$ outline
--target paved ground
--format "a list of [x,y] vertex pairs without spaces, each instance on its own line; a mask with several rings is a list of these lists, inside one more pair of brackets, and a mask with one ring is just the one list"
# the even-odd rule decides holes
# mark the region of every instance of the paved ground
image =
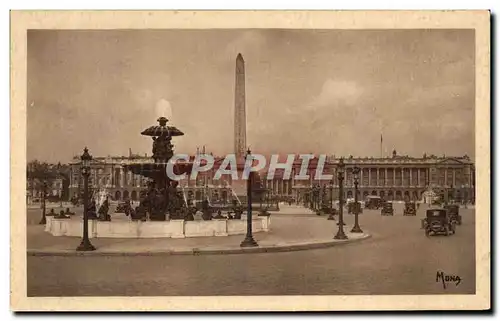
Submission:
[[[28,296],[129,296],[200,295],[245,295],[378,294],[473,294],[475,290],[474,209],[462,209],[463,225],[457,227],[457,234],[448,237],[440,236],[426,238],[420,227],[420,220],[424,212],[422,208],[416,217],[403,217],[401,206],[395,205],[397,214],[393,217],[382,217],[377,211],[366,211],[360,217],[361,226],[374,236],[362,242],[330,248],[281,253],[185,256],[134,256],[64,257],[58,256],[28,257]],[[461,283],[457,286],[450,282],[444,290],[442,283],[436,282],[437,271],[461,276]],[[314,227],[334,230],[336,226],[324,217],[305,218],[314,221]],[[277,215],[293,222],[300,214],[288,215]],[[346,215],[348,225],[352,224],[353,216]],[[28,218],[37,214],[28,212]]]

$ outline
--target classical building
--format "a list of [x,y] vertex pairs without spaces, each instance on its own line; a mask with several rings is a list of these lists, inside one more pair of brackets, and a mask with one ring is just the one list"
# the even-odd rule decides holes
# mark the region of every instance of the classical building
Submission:
[[[133,173],[127,170],[127,165],[138,163],[154,163],[153,159],[150,156],[131,155],[127,156],[94,157],[91,164],[91,168],[89,180],[89,186],[91,190],[105,190],[112,200],[122,200],[129,199],[135,201],[139,200],[140,191],[146,188],[149,179]],[[214,168],[206,172],[200,172],[196,180],[192,180],[189,176],[185,179],[179,181],[179,185],[181,190],[199,200],[208,197],[211,199],[223,199],[228,202],[232,197],[231,181],[227,174],[220,179],[216,180],[212,179],[223,158],[215,157],[215,164]],[[76,156],[70,164],[71,170],[69,189],[70,198],[82,196],[83,191],[83,177],[81,174],[81,160]],[[192,161],[195,156],[191,156]]]
[[[421,200],[425,191],[431,190],[445,200],[456,199],[475,201],[475,166],[468,156],[456,157],[439,157],[432,155],[419,158],[397,155],[395,151],[392,157],[386,158],[375,158],[371,157],[359,158],[349,157],[344,159],[345,167],[344,198],[354,198],[354,190],[353,169],[357,166],[360,170],[359,177],[358,196],[363,198],[369,195],[377,195],[389,200]],[[333,189],[333,197],[338,198],[337,166],[340,159],[331,157],[325,163],[323,174],[333,174],[333,179],[329,181],[323,181],[312,180],[317,167],[318,159],[311,160],[308,172],[311,176],[309,180],[294,180],[294,173],[299,173],[301,162],[296,160],[290,179],[284,180],[279,176],[272,180],[266,181],[266,187],[270,188],[274,194],[285,196],[291,196],[296,199],[301,199],[309,190],[311,186],[316,185],[325,186],[326,190]]]
[[[26,182],[27,183],[26,190],[26,200],[28,205],[35,203],[41,202],[43,193],[43,180],[36,178],[28,178]],[[60,200],[63,195],[63,190],[64,186],[62,177],[57,177],[46,181],[47,185],[47,200],[54,200],[56,199]]]
[[[369,195],[377,195],[389,200],[421,200],[424,192],[431,190],[445,200],[452,199],[474,200],[475,174],[474,164],[468,156],[456,157],[439,157],[432,155],[419,158],[398,155],[394,152],[392,157],[384,158],[375,158],[371,157],[359,158],[350,157],[344,158],[345,167],[344,198],[354,198],[353,168],[359,166],[359,197],[365,197]],[[141,190],[147,186],[148,179],[132,173],[125,168],[127,164],[154,162],[149,156],[130,155],[118,157],[97,157],[93,159],[89,184],[92,189],[105,189],[112,199],[117,200],[129,199],[138,201]],[[325,186],[329,194],[331,188],[334,199],[338,197],[338,188],[337,169],[339,158],[327,157],[322,173],[334,175],[332,180],[314,180],[319,158],[310,159],[307,173],[310,179],[298,180],[294,177],[299,173],[303,161],[298,158],[294,161],[290,178],[284,179],[282,170],[277,170],[273,179],[266,179],[267,168],[260,172],[260,184],[269,191],[270,195],[293,198],[300,201],[313,185]],[[179,182],[180,188],[197,200],[207,197],[212,200],[222,200],[228,203],[235,195],[230,175],[224,175],[219,179],[214,179],[214,175],[224,158],[216,157],[214,167],[206,172],[200,172],[196,180],[192,180],[189,176]],[[81,195],[83,189],[83,179],[80,173],[80,161],[77,157],[71,164],[70,188],[70,197]]]

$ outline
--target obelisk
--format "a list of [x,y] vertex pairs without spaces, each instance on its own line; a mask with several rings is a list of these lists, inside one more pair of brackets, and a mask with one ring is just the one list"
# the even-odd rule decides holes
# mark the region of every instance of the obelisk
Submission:
[[234,137],[234,151],[238,160],[245,156],[246,152],[246,123],[245,90],[245,62],[240,52],[236,59],[235,82],[235,92]]
[[246,194],[247,190],[246,185],[246,180],[241,179],[245,161],[247,145],[246,144],[246,127],[245,84],[245,63],[241,54],[238,54],[236,59],[235,80],[235,94],[234,117],[234,152],[236,156],[238,171],[238,175],[239,179],[231,182],[232,193],[236,195],[240,202],[245,203],[246,201]]

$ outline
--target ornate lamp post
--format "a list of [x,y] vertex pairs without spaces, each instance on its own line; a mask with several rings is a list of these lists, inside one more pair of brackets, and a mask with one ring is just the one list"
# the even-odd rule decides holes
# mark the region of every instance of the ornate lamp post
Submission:
[[42,186],[42,216],[41,220],[39,224],[41,225],[46,224],[46,206],[47,188],[47,183],[44,179]]
[[358,202],[358,194],[359,174],[360,170],[357,166],[353,169],[354,181],[354,201],[355,205],[354,207],[355,223],[353,229],[350,231],[353,233],[363,233],[359,225],[358,218],[359,213],[360,209],[360,205]]
[[[259,245],[254,239],[252,233],[252,184],[253,172],[250,172],[248,177],[247,184],[247,233],[245,239],[241,242],[240,247],[254,247]],[[251,152],[249,148],[247,151],[247,159],[251,157]]]
[[335,220],[334,217],[334,208],[333,191],[333,180],[329,183],[330,201],[330,212],[328,217],[327,220]]
[[467,196],[466,190],[466,186],[464,185],[462,185],[462,201],[464,205],[464,208],[468,209],[467,208],[467,203],[468,201],[466,196]]
[[314,210],[317,211],[319,209],[320,205],[320,189],[321,189],[319,185],[315,185],[314,190],[314,201],[315,199],[314,206]]
[[61,167],[62,167],[60,162],[58,162],[57,166],[59,178],[61,179],[61,186],[59,188],[60,207],[61,209],[63,206],[62,194],[63,186],[63,181],[61,172]]
[[343,219],[343,189],[344,173],[345,167],[344,162],[342,157],[339,162],[338,169],[338,174],[339,188],[339,222],[337,225],[339,226],[338,231],[334,238],[335,239],[347,239],[347,237],[344,232],[343,228],[344,224]]
[[92,157],[88,152],[88,150],[85,146],[84,152],[81,157],[81,171],[84,178],[84,189],[83,200],[84,204],[83,215],[83,235],[81,243],[76,250],[79,251],[92,251],[96,249],[91,243],[89,239],[88,232],[88,216],[89,190],[88,186],[90,173],[90,164]]
[[314,186],[311,186],[309,190],[308,201],[309,199],[309,207],[312,211],[314,207],[313,204],[313,196]]

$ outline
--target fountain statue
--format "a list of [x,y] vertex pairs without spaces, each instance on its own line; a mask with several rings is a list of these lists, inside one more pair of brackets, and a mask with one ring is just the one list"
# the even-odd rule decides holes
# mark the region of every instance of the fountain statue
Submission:
[[[170,179],[167,175],[166,166],[174,154],[172,141],[172,137],[185,135],[184,133],[175,127],[171,126],[167,126],[168,119],[164,117],[158,118],[159,125],[149,127],[140,134],[152,137],[153,143],[152,157],[155,163],[139,163],[127,165],[126,168],[133,173],[146,177],[150,179],[147,189],[141,193],[139,206],[136,208],[133,219],[139,220],[143,220],[148,217],[152,221],[165,221],[168,214],[168,219],[180,219],[191,220],[190,211],[187,210],[187,205],[184,199],[182,191],[177,190],[178,182]],[[185,164],[175,164],[174,169],[174,173],[179,174],[185,173],[189,171],[192,164],[189,163]]]

